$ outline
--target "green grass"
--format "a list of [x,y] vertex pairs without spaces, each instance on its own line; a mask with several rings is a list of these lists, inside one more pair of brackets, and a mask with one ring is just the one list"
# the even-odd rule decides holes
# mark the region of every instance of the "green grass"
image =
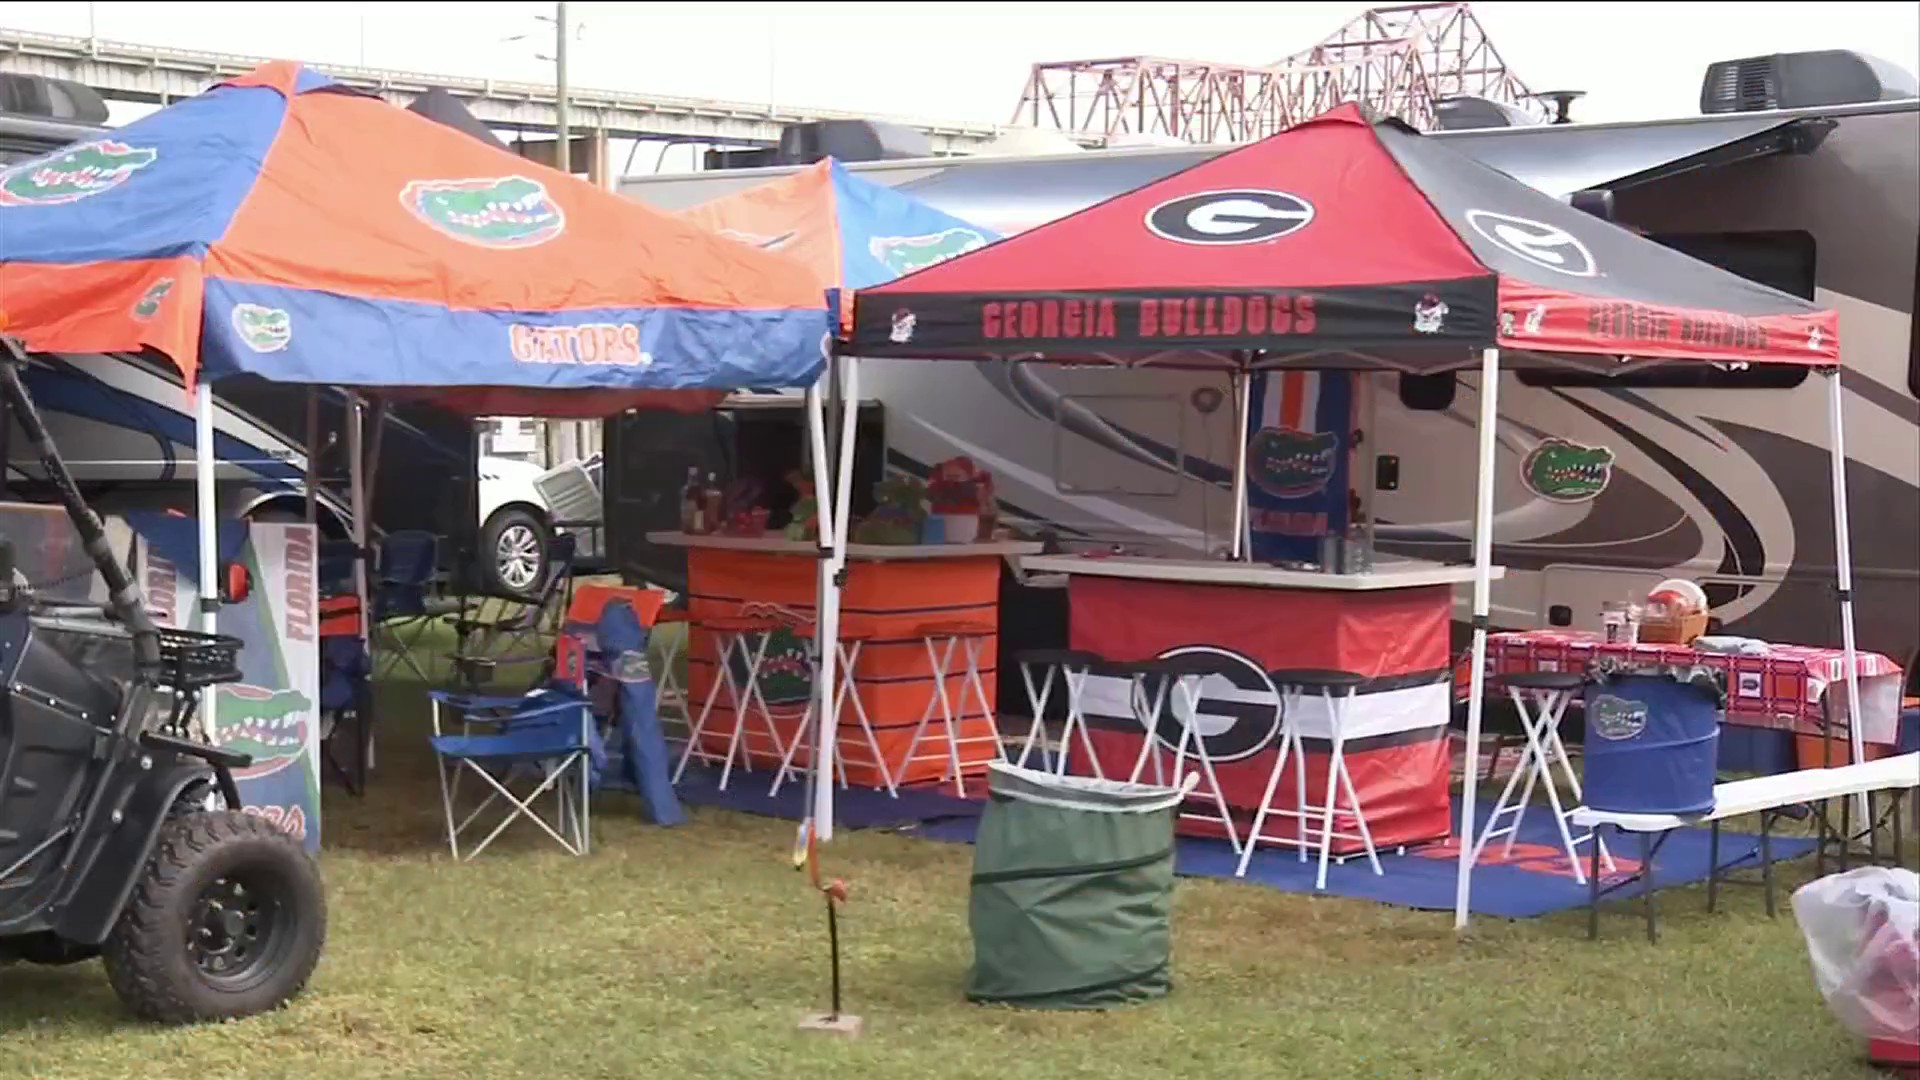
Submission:
[[[1663,893],[1663,942],[1647,945],[1634,906],[1606,916],[1600,944],[1585,941],[1583,913],[1517,923],[1481,918],[1467,941],[1456,940],[1448,916],[1213,881],[1181,881],[1176,898],[1175,993],[1164,1002],[1102,1014],[1044,1014],[971,1006],[960,996],[970,955],[966,910],[970,849],[884,834],[855,834],[831,846],[827,867],[855,888],[843,920],[849,1009],[865,1017],[867,1035],[851,1042],[795,1030],[800,1014],[826,1005],[825,929],[821,903],[787,861],[791,824],[702,809],[677,831],[643,825],[633,799],[608,795],[595,803],[595,852],[573,861],[523,825],[471,864],[448,859],[431,769],[421,748],[420,688],[386,685],[382,765],[364,801],[328,791],[323,862],[332,907],[328,949],[311,990],[283,1012],[230,1025],[170,1030],[129,1021],[94,963],[64,969],[0,968],[0,1076],[64,1078],[352,1077],[779,1078],[869,1077],[986,1080],[1160,1077],[1332,1080],[1347,1078],[1854,1078],[1874,1075],[1819,1001],[1791,914],[1767,921],[1756,890],[1737,889],[1708,917],[1698,888]],[[1812,871],[1807,860],[1785,868],[1781,898]]]

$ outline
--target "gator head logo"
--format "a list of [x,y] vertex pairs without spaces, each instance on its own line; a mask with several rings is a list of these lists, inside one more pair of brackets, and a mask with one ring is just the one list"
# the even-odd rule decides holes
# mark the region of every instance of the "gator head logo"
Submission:
[[975,230],[955,227],[933,234],[910,237],[877,237],[870,240],[869,249],[871,255],[894,274],[900,276],[928,267],[950,258],[987,246],[988,238]]
[[296,690],[270,690],[237,682],[219,687],[215,717],[217,743],[223,748],[252,756],[253,764],[235,773],[236,779],[254,779],[273,774],[299,761],[307,749],[310,699]]
[[1554,502],[1573,503],[1588,501],[1598,496],[1608,484],[1615,458],[1613,452],[1605,447],[1589,447],[1560,438],[1550,438],[1540,444],[1523,460],[1521,469],[1524,486],[1536,495]]
[[1309,433],[1280,428],[1264,428],[1255,435],[1249,449],[1249,480],[1263,491],[1275,497],[1296,498],[1313,495],[1325,489],[1333,474],[1340,441],[1337,434],[1330,432]]
[[108,139],[89,142],[0,171],[0,205],[55,205],[75,202],[113,189],[124,183],[136,172],[154,162],[159,155],[156,149],[136,147]]
[[1593,700],[1588,709],[1588,730],[1608,741],[1624,741],[1638,737],[1646,728],[1649,715],[1648,707],[1640,702],[1620,698],[1610,694],[1602,694]]
[[284,350],[291,341],[291,320],[288,312],[249,303],[241,303],[233,308],[231,322],[234,331],[249,348],[258,353],[269,353]]
[[160,278],[150,286],[132,308],[132,316],[139,321],[148,321],[156,315],[161,304],[174,287],[175,281],[171,278]]
[[476,246],[499,249],[529,248],[559,237],[565,227],[564,211],[551,199],[543,183],[520,176],[498,178],[430,181],[418,180],[408,183],[399,195],[402,205],[422,222],[455,239]]
[[[741,613],[748,618],[764,618],[776,621],[779,625],[769,636],[758,666],[758,687],[767,707],[779,714],[782,706],[803,708],[811,701],[813,689],[813,669],[807,645],[794,629],[809,620],[805,613],[771,604],[747,604]],[[745,689],[748,663],[737,647],[730,661],[735,686]],[[758,650],[758,643],[751,638],[747,647],[750,652]]]

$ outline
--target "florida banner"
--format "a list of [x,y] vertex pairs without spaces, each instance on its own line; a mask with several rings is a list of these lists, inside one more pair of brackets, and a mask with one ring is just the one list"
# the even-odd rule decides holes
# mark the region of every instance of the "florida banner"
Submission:
[[[254,764],[234,775],[245,809],[302,840],[309,851],[318,851],[320,836],[317,596],[315,578],[316,532],[309,524],[220,522],[220,563],[245,565],[253,587],[243,602],[222,605],[217,616],[217,631],[240,639],[241,681],[218,686],[210,695],[214,709],[213,737],[219,746],[251,755]],[[160,514],[132,514],[127,518],[136,536],[135,574],[154,620],[164,626],[194,629],[199,596],[197,524],[193,519]]]
[[1248,412],[1247,496],[1251,554],[1256,561],[1318,561],[1320,537],[1345,531],[1349,518],[1349,482],[1355,412],[1354,380],[1350,373],[1291,371],[1254,374]]

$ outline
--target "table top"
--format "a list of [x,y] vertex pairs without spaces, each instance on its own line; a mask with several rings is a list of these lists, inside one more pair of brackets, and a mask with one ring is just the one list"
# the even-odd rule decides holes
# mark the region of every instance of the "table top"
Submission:
[[[1846,678],[1845,652],[1838,648],[1767,642],[1763,651],[1751,653],[1702,651],[1690,645],[1645,642],[1608,644],[1599,633],[1561,628],[1502,632],[1489,635],[1489,648],[1534,650],[1593,651],[1618,656],[1672,663],[1696,662],[1739,669],[1742,661],[1769,662],[1774,665],[1789,664],[1802,667],[1823,682],[1836,682]],[[1901,675],[1901,667],[1888,656],[1866,650],[1856,650],[1859,676],[1865,678]]]
[[[1023,541],[987,541],[967,544],[901,545],[848,544],[845,551],[850,559],[870,561],[923,561],[945,559],[1034,555],[1044,549],[1042,543]],[[782,536],[740,537],[721,535],[698,535],[668,531],[647,533],[647,540],[652,543],[667,546],[805,556],[816,556],[820,547],[816,541],[793,541]]]
[[[1129,579],[1262,588],[1359,592],[1461,584],[1473,581],[1474,567],[1449,565],[1412,560],[1379,561],[1372,572],[1360,574],[1335,574],[1285,569],[1259,563],[1118,556],[1049,555],[1024,557],[1020,564],[1026,572],[1046,574],[1076,574]],[[1505,567],[1491,567],[1492,580],[1504,578]]]

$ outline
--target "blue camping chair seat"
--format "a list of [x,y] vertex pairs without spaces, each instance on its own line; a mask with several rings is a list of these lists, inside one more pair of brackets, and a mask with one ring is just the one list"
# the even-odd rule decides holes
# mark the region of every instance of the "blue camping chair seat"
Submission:
[[[574,659],[560,669],[555,685],[516,698],[430,691],[433,731],[429,742],[437,758],[450,848],[457,861],[476,857],[519,818],[529,820],[572,855],[586,855],[590,849],[590,797],[598,770],[605,767],[606,753],[586,694],[583,652],[569,649]],[[461,819],[455,813],[460,777],[469,772],[478,776],[487,788],[481,803]],[[509,808],[484,838],[463,854],[459,839],[496,803],[504,800]],[[551,791],[556,807],[551,820],[540,813],[536,802]],[[443,709],[461,713],[459,733],[443,728]],[[527,774],[539,780],[524,796],[514,791],[515,782]]]

